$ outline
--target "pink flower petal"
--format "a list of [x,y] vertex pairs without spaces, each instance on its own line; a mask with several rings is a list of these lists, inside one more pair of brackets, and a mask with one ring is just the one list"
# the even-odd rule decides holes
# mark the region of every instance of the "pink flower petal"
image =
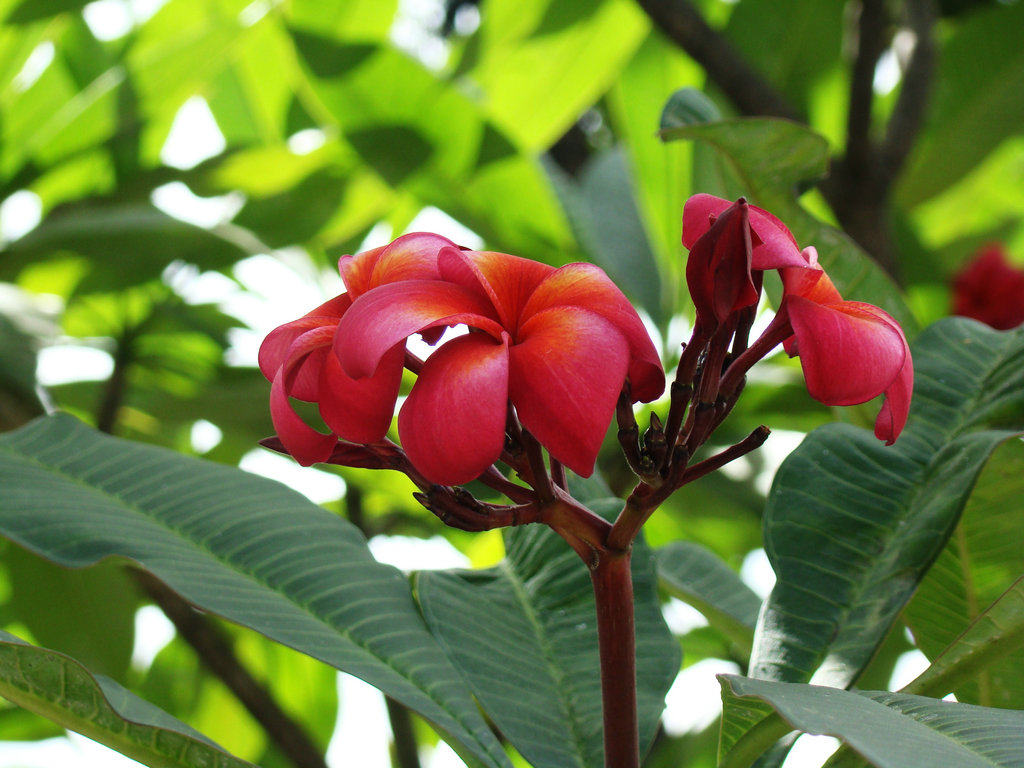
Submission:
[[482,292],[494,306],[500,322],[511,333],[515,333],[517,323],[527,300],[544,278],[556,271],[553,267],[534,261],[501,253],[465,251],[450,248],[443,250],[439,256],[439,266],[443,279],[456,283],[470,290]]
[[388,245],[352,256],[343,256],[339,261],[339,270],[348,290],[355,298],[373,288],[389,283],[407,280],[429,280],[438,279],[437,254],[444,247],[454,247],[454,243],[440,235],[417,232],[401,236]]
[[384,355],[374,375],[358,379],[351,378],[344,372],[336,355],[331,351],[327,354],[320,371],[318,400],[321,415],[328,426],[342,439],[356,443],[372,443],[382,440],[390,427],[402,378],[405,351],[404,344],[398,344]]
[[875,434],[877,438],[885,441],[887,445],[891,445],[898,437],[904,428],[908,417],[913,388],[913,365],[911,356],[908,349],[904,365],[901,369],[896,379],[885,391],[885,401],[876,420],[875,429]]
[[660,358],[634,307],[602,270],[591,264],[575,263],[558,268],[537,287],[523,309],[520,328],[525,328],[531,317],[549,309],[575,307],[587,310],[604,318],[628,343],[630,358],[628,374],[630,379],[633,402],[648,402],[659,397],[664,390],[665,380]]
[[324,434],[317,431],[304,422],[293,410],[284,386],[284,370],[280,369],[273,379],[270,400],[271,415],[275,430],[285,448],[299,463],[305,466],[324,461],[331,455],[337,442],[337,436],[333,434]]
[[712,329],[734,312],[757,303],[760,293],[751,276],[751,260],[752,244],[748,218],[749,214],[748,206],[741,201],[719,214],[711,228],[692,245],[686,264],[687,284],[701,324]]
[[270,332],[261,345],[258,358],[261,371],[268,380],[273,380],[277,370],[284,364],[290,347],[297,337],[314,328],[325,325],[337,325],[338,320],[351,305],[351,298],[346,294],[341,294],[296,320],[282,325]]
[[446,485],[456,485],[472,481],[499,458],[504,447],[509,363],[506,343],[496,341],[486,334],[472,333],[446,343],[427,359],[417,381],[399,414],[398,425],[402,445],[413,465],[430,481]]
[[798,344],[800,358],[809,393],[816,399],[828,405],[850,405],[865,402],[886,391],[904,369],[908,354],[907,344],[898,324],[883,311],[871,305],[853,302],[822,305],[798,296],[788,296],[787,302],[790,319]]
[[[751,229],[760,243],[754,242],[751,269],[764,270],[786,267],[801,267],[805,265],[796,241],[789,229],[776,216],[761,208],[749,205],[749,220]],[[734,204],[732,201],[701,193],[690,197],[684,205],[683,218],[683,245],[690,250],[698,239],[710,229],[712,221]]]
[[586,309],[567,306],[548,309],[537,313],[524,322],[518,342],[510,350],[509,394],[522,424],[546,447],[551,455],[583,477],[590,475],[625,379],[629,362],[629,346],[626,336],[607,318]]
[[478,295],[454,284],[437,281],[411,280],[377,287],[356,299],[339,324],[334,349],[346,373],[354,378],[373,375],[384,354],[410,335],[431,328],[462,323],[486,331],[496,338],[501,338],[502,328],[494,318],[494,309]]

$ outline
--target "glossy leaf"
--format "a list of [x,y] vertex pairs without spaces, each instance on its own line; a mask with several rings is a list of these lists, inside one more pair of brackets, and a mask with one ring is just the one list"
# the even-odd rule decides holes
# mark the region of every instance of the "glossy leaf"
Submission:
[[[594,599],[587,568],[562,539],[542,525],[516,528],[506,537],[507,559],[497,567],[483,571],[423,572],[416,578],[417,595],[430,628],[465,677],[487,713],[510,743],[536,768],[561,768],[572,766],[599,768],[603,765],[602,715]],[[639,544],[634,547],[633,572],[636,617],[641,751],[647,748],[654,736],[667,692],[679,668],[679,651],[664,622],[655,590],[654,564],[649,549]],[[590,504],[597,511],[614,512],[621,508],[622,500],[610,499]]]
[[[1024,762],[1024,742],[1019,738],[1024,726],[1024,712],[981,707],[898,693],[849,691],[810,685],[774,682],[725,675],[721,677],[728,718],[732,707],[743,706],[749,701],[768,704],[794,727],[807,733],[832,735],[848,743],[878,768],[905,768],[912,765],[956,766],[960,768],[1012,768]],[[735,752],[719,762],[720,768],[737,768],[750,765],[756,755]]]
[[739,577],[737,573],[712,552],[693,542],[677,541],[658,549],[656,553],[659,576],[671,594],[699,610],[711,624],[737,645],[744,658],[750,653],[754,629],[762,601]]
[[751,677],[805,682],[809,680],[845,687],[854,681],[952,533],[977,477],[994,449],[1024,427],[1024,332],[998,333],[970,320],[950,319],[929,327],[913,347],[916,376],[910,423],[896,444],[887,448],[870,433],[844,425],[829,425],[812,432],[783,464],[775,478],[764,519],[765,547],[778,579],[759,621],[751,663]]
[[[1020,523],[1024,493],[1024,442],[1013,440],[998,450],[983,472],[954,535],[918,589],[903,615],[919,647],[934,663],[927,676],[948,678],[956,669],[956,686],[938,693],[935,687],[940,682],[917,682],[912,691],[941,696],[954,691],[959,702],[1024,709],[1024,610],[1020,580],[1024,533]],[[968,665],[975,669],[974,677],[961,668]],[[964,653],[972,659],[959,659]]]
[[476,765],[507,765],[503,752],[479,715],[457,671],[446,660],[424,626],[404,578],[396,569],[375,563],[357,529],[279,485],[239,471],[100,435],[66,415],[55,415],[0,438],[0,479],[6,491],[0,503],[0,531],[22,545],[66,567],[82,567],[108,557],[131,559],[197,605],[362,678],[416,710],[449,735],[458,750]]
[[252,764],[232,756],[186,725],[107,678],[95,677],[78,662],[60,653],[30,645],[7,633],[0,631],[0,694],[24,708],[42,715],[154,768],[176,768],[183,765],[202,765],[214,768],[251,768]]
[[1024,87],[1024,48],[1021,44],[1024,25],[1024,5],[998,3],[974,15],[955,28],[939,55],[939,70],[927,127],[910,160],[896,195],[905,206],[915,205],[944,190],[977,165],[1004,140],[1019,133],[1024,114],[1024,105],[1018,95]]

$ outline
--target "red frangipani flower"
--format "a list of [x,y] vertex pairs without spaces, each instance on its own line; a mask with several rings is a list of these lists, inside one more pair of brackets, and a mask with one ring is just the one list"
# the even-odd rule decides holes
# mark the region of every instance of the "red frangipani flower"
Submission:
[[[652,400],[663,392],[664,377],[659,358],[635,310],[601,270],[588,264],[571,264],[559,269],[506,254],[464,251],[438,235],[406,235],[385,248],[342,259],[340,267],[348,292],[298,320],[274,330],[264,342],[260,360],[263,373],[273,381],[271,412],[282,443],[299,462],[307,464],[328,459],[338,439],[367,444],[383,440],[390,425],[406,358],[406,339],[416,333],[435,344],[445,329],[463,323],[470,332],[446,341],[427,358],[399,415],[398,428],[402,446],[416,470],[431,482],[452,485],[472,481],[502,456],[510,402],[520,423],[559,461],[581,475],[589,475],[627,376],[634,402]],[[331,434],[317,433],[293,412],[287,397],[317,402]]]
[[[260,348],[259,365],[264,375],[273,382],[271,392],[271,415],[279,438],[290,454],[304,466],[327,460],[334,450],[339,438],[356,443],[368,443],[381,440],[390,426],[401,381],[404,349],[390,350],[386,362],[375,375],[355,380],[342,370],[333,349],[337,326],[358,296],[381,285],[404,280],[438,280],[437,256],[441,248],[454,246],[448,239],[432,234],[414,233],[399,238],[387,246],[342,259],[339,267],[349,292],[332,299],[303,317],[279,327],[268,335]],[[289,401],[290,397],[318,404],[321,416],[331,431],[326,434],[316,431],[296,414]]]
[[345,373],[354,378],[379,375],[393,349],[403,349],[408,335],[465,323],[472,332],[444,343],[426,362],[400,414],[398,428],[403,448],[416,468],[435,483],[456,484],[472,480],[500,457],[504,445],[508,402],[512,404],[521,424],[559,461],[584,477],[592,473],[596,456],[627,376],[634,401],[651,401],[663,392],[664,376],[657,354],[635,310],[601,270],[589,264],[571,264],[558,269],[502,253],[464,251],[448,246],[437,256],[441,281],[414,280],[380,286],[358,298],[340,323],[334,349]]
[[1024,271],[1012,266],[1002,245],[994,243],[982,247],[954,278],[952,286],[953,314],[976,319],[998,330],[1012,329],[1024,323]]
[[898,323],[880,308],[862,302],[844,301],[818,262],[814,247],[800,250],[793,235],[775,216],[754,206],[701,194],[690,198],[684,208],[683,243],[692,249],[686,271],[700,322],[710,314],[717,325],[732,313],[757,303],[760,293],[760,271],[778,269],[783,279],[783,299],[777,315],[762,337],[737,359],[727,377],[732,387],[751,365],[782,341],[790,356],[799,355],[810,395],[827,405],[851,405],[865,402],[883,393],[887,397],[875,424],[875,435],[891,445],[906,424],[913,384],[913,365],[907,341]]

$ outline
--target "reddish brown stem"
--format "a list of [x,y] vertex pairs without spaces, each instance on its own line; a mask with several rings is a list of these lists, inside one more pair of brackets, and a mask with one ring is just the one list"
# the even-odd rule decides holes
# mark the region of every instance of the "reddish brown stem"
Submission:
[[591,570],[591,577],[596,603],[602,688],[605,764],[606,768],[639,768],[639,739],[636,684],[634,605],[630,566],[630,550],[622,552],[604,552]]

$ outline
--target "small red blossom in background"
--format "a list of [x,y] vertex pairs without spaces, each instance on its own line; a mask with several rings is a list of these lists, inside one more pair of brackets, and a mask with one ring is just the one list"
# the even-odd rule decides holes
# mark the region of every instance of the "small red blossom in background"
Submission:
[[[260,368],[273,383],[271,413],[282,444],[302,464],[326,461],[340,439],[363,444],[382,441],[389,430],[404,367],[419,375],[398,416],[398,430],[402,447],[415,469],[429,481],[451,486],[471,481],[500,459],[505,446],[510,403],[518,421],[555,459],[582,476],[589,476],[627,377],[634,402],[655,400],[664,390],[664,374],[657,353],[635,309],[599,268],[583,263],[557,268],[506,254],[463,250],[439,236],[416,232],[385,247],[341,259],[340,270],[348,291],[304,317],[273,330],[261,348]],[[444,342],[423,362],[406,351],[406,338],[417,333],[435,344],[445,329],[464,324],[471,332]],[[320,433],[298,418],[287,398],[316,402],[331,433]]]
[[1011,266],[1003,245],[994,243],[982,247],[954,277],[952,288],[952,314],[976,319],[998,330],[1012,329],[1024,323],[1024,270]]
[[[741,200],[735,203],[708,195],[692,196],[684,209],[684,245],[690,243],[690,261],[699,261],[700,267],[687,266],[688,281],[701,321],[702,307],[715,302],[700,298],[720,284],[756,285],[759,290],[763,270],[779,269],[783,283],[783,298],[778,313],[764,335],[734,363],[734,370],[725,380],[732,383],[781,340],[790,356],[799,356],[810,396],[828,405],[851,405],[865,402],[883,393],[886,399],[875,425],[875,436],[892,445],[906,423],[913,385],[913,364],[905,335],[897,322],[880,308],[862,302],[844,301],[820,265],[814,247],[800,251],[791,232],[776,217]],[[746,236],[749,240],[749,259],[733,258],[731,275],[709,280],[708,260],[723,262],[717,255],[724,241],[726,250],[741,248]],[[742,299],[730,312],[757,302],[744,288]],[[716,320],[721,321],[721,311],[715,310]],[[722,227],[724,221],[736,222]]]

